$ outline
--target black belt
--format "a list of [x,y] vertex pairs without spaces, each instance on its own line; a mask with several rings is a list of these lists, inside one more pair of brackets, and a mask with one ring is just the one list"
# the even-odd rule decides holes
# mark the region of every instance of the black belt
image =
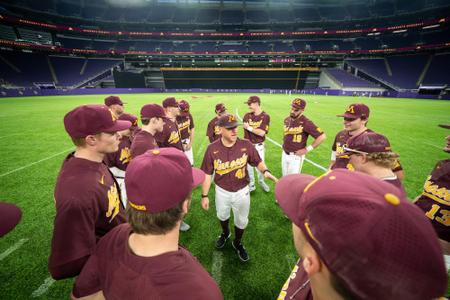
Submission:
[[282,150],[288,155],[295,155],[295,152],[287,152],[286,150]]

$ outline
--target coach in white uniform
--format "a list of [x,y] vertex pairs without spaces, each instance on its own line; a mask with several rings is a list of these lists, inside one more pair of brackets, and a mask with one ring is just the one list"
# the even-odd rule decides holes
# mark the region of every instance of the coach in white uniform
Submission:
[[244,231],[248,223],[248,218],[250,206],[249,180],[247,172],[247,164],[256,167],[264,176],[276,182],[277,180],[266,167],[255,148],[251,142],[237,137],[237,129],[238,123],[234,115],[224,115],[219,118],[218,123],[221,133],[221,138],[215,141],[209,145],[206,151],[201,168],[206,173],[206,177],[202,187],[202,208],[208,211],[209,207],[208,193],[211,185],[211,175],[215,173],[214,179],[215,185],[215,196],[217,216],[220,221],[222,229],[221,234],[216,242],[216,248],[220,249],[224,247],[231,234],[229,228],[230,210],[233,210],[235,230],[235,238],[231,245],[236,249],[237,254],[242,261],[248,261],[249,257],[246,250],[241,242]]
[[[259,155],[264,162],[265,160],[265,137],[269,130],[270,121],[270,117],[267,113],[262,110],[260,105],[261,101],[258,96],[250,96],[245,103],[248,105],[250,112],[246,113],[243,119],[244,134],[244,138],[249,140],[255,147]],[[254,191],[256,188],[255,184],[254,167],[248,164],[248,172],[250,180],[250,192]],[[263,175],[257,171],[258,181],[260,185],[265,192],[269,192],[270,190],[269,186],[265,183]]]
[[[316,148],[326,139],[325,133],[303,114],[306,106],[306,101],[299,98],[297,98],[292,101],[290,116],[284,120],[284,137],[282,157],[282,175],[301,173],[302,166],[305,158],[306,153],[313,151]],[[307,140],[310,134],[315,139],[313,143],[307,146]]]

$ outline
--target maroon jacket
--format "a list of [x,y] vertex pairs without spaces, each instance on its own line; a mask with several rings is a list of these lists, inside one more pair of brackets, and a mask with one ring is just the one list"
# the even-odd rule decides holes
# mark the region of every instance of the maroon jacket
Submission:
[[173,121],[168,118],[165,118],[164,121],[165,123],[162,132],[158,132],[155,134],[155,138],[160,148],[169,147],[173,147],[178,149],[182,151],[184,151],[182,144],[180,135],[177,123]]
[[[252,112],[244,115],[243,122],[249,123],[250,126],[254,129],[259,129],[264,130],[266,134],[268,133],[269,129],[270,121],[270,117],[267,113],[263,112],[261,114],[257,115],[256,115]],[[262,137],[246,130],[244,130],[244,138],[250,140],[253,144],[257,144],[261,143],[265,141],[265,136]]]
[[218,125],[217,127],[218,117],[216,116],[209,122],[207,127],[207,131],[206,135],[208,136],[210,143],[211,143],[220,138],[221,136],[220,132],[220,128]]
[[316,138],[323,134],[323,131],[305,116],[302,115],[295,119],[288,116],[284,121],[284,137],[283,150],[286,152],[295,152],[306,147],[307,140],[309,135],[313,136],[313,138]]
[[177,124],[179,129],[180,135],[182,140],[190,138],[190,133],[193,128],[195,128],[194,121],[192,116],[189,112],[187,115],[181,115],[177,117]]
[[131,151],[130,149],[131,158],[134,158],[146,152],[146,151],[158,148],[158,145],[153,135],[147,131],[141,130],[135,136],[131,145]]
[[143,257],[135,255],[128,246],[129,237],[132,232],[130,225],[123,224],[112,231],[101,240],[76,281],[73,291],[74,297],[83,297],[102,290],[106,299],[165,299],[169,300],[188,299],[224,299],[216,283],[191,253],[182,247],[175,251],[151,257]]
[[51,251],[48,264],[49,270],[53,278],[60,279],[77,276],[88,258],[93,252],[96,244],[99,239],[116,226],[126,221],[120,196],[120,191],[108,168],[105,164],[74,157],[72,152],[64,161],[57,180],[54,193],[56,210],[53,235],[51,246]]
[[215,184],[219,186],[223,189],[231,192],[235,192],[243,188],[249,184],[249,177],[247,173],[247,163],[255,167],[262,161],[254,145],[249,141],[244,139],[244,140],[238,138],[235,144],[231,147],[224,146],[220,138],[209,145],[205,153],[201,168],[205,173],[211,175],[215,172],[214,179]]
[[424,185],[423,191],[419,199],[414,203],[418,206],[425,212],[425,214],[430,220],[440,239],[450,242],[450,165],[450,159],[446,159],[438,162],[428,178],[427,179]]
[[116,167],[121,170],[124,171],[126,170],[127,166],[131,159],[131,137],[124,136],[121,140],[119,144],[119,148],[117,152],[111,153],[106,154],[104,160],[105,164],[109,167]]

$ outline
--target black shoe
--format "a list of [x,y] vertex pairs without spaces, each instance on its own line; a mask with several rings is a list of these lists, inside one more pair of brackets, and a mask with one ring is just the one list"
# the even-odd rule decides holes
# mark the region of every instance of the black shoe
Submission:
[[228,239],[230,238],[231,234],[232,233],[228,233],[228,235],[224,235],[226,234],[222,232],[215,244],[216,248],[221,249],[224,247]]
[[244,246],[243,246],[241,242],[239,245],[235,245],[234,241],[232,241],[232,245],[234,249],[235,249],[238,256],[241,261],[245,262],[249,260],[249,256]]

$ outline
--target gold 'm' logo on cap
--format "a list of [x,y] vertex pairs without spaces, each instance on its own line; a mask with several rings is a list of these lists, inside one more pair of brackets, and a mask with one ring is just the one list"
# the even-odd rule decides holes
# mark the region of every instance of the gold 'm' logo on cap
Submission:
[[347,108],[347,112],[349,112],[353,114],[355,113],[354,108],[354,107],[355,106],[351,105]]
[[116,115],[114,113],[110,108],[109,111],[111,114],[112,121],[115,122],[117,119]]
[[230,115],[228,118],[229,123],[230,122],[232,122],[236,121],[236,119],[234,115]]
[[292,102],[296,105],[300,105],[300,107],[302,103],[302,99],[298,98],[294,99],[294,102]]

